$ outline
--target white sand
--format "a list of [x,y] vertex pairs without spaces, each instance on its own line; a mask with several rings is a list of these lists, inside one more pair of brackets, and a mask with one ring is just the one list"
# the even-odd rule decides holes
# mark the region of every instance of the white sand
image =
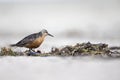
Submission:
[[110,60],[96,59],[92,57],[90,58],[80,58],[82,57],[74,58],[69,58],[51,57],[1,57],[0,60],[0,80],[120,80],[120,75],[119,77],[120,72],[119,67],[120,69],[120,63],[119,59],[114,60]]

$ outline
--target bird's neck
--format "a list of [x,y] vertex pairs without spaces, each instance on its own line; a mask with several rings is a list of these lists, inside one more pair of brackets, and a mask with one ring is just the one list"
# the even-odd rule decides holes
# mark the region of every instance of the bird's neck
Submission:
[[42,37],[43,40],[47,35],[46,33],[44,34],[43,35],[41,31],[39,34],[39,37]]
[[42,36],[43,40],[47,35],[45,34],[43,34]]

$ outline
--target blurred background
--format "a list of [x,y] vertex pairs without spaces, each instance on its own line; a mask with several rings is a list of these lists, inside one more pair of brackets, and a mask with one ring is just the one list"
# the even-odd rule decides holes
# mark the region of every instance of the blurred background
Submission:
[[[0,47],[8,47],[9,44],[13,44],[30,34],[35,33],[41,31],[41,29],[47,29],[49,33],[50,33],[55,36],[54,38],[48,37],[46,37],[46,39],[44,43],[37,49],[39,49],[43,52],[45,52],[50,51],[51,47],[62,47],[66,45],[74,45],[77,43],[81,43],[91,41],[89,42],[96,43],[105,43],[110,45],[108,46],[120,46],[120,35],[120,0],[0,0]],[[119,77],[120,71],[119,72],[120,64],[120,60],[118,59],[104,59],[96,58],[92,56],[86,57],[71,57],[67,58],[55,57],[16,57],[6,56],[4,57],[0,57],[0,80],[120,80],[120,75]],[[13,50],[21,51],[24,50],[28,50],[25,48],[13,48]]]
[[44,43],[41,47],[43,51],[49,50],[51,47],[55,46],[72,45],[76,43],[88,42],[89,41],[95,43],[103,42],[112,45],[119,45],[120,35],[119,37],[120,31],[119,33],[120,23],[120,0],[0,0],[0,39],[1,41],[0,46],[4,46],[15,43],[23,38],[28,35],[32,33],[38,32],[42,29],[47,29],[49,33],[53,34],[56,37],[52,38],[48,37]]

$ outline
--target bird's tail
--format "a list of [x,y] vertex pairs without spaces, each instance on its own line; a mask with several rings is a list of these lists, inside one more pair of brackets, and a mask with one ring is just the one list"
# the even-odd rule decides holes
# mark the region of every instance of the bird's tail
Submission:
[[9,46],[13,47],[17,45],[16,44],[12,44]]

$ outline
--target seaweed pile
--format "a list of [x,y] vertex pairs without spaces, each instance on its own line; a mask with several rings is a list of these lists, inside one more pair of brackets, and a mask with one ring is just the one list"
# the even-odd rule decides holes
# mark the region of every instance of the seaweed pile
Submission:
[[38,50],[37,52],[31,52],[27,51],[23,52],[15,52],[10,48],[1,48],[0,55],[1,56],[90,56],[95,55],[93,56],[97,55],[101,56],[114,57],[120,57],[120,53],[119,50],[113,50],[113,48],[109,48],[108,45],[109,44],[98,43],[100,44],[93,44],[89,42],[85,43],[77,43],[76,45],[72,46],[66,46],[62,48],[59,48],[53,47],[50,52],[46,53],[42,53]]
[[80,44],[78,43],[74,46],[67,46],[61,49],[56,48],[52,48],[51,53],[52,54],[64,56],[73,56],[86,55],[96,55],[105,54],[109,54],[110,52],[110,51],[107,44],[101,44],[103,43],[97,44],[91,44],[89,41],[88,43],[84,43]]

